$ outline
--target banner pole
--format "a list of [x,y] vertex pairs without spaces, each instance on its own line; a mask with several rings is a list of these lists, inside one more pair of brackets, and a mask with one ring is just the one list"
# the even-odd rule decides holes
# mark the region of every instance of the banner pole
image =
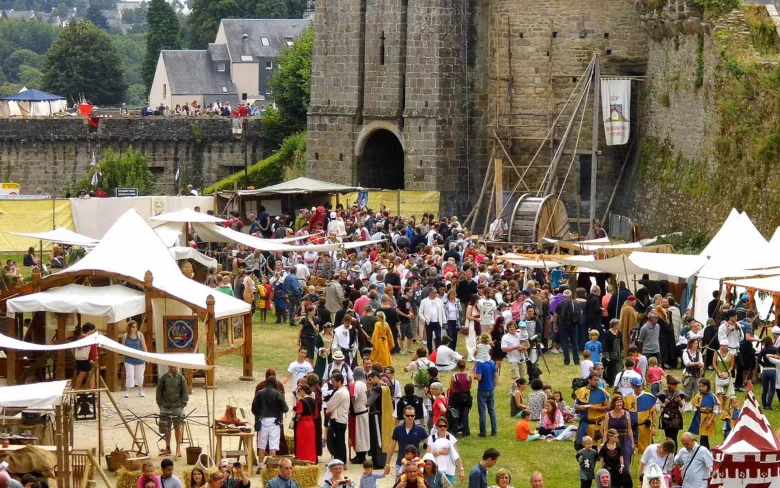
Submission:
[[598,154],[599,128],[601,121],[599,120],[600,104],[600,61],[596,56],[594,66],[594,87],[593,110],[592,144],[591,159],[590,203],[589,214],[590,225],[589,228],[589,236],[596,239],[595,231],[597,195],[598,161],[597,163]]

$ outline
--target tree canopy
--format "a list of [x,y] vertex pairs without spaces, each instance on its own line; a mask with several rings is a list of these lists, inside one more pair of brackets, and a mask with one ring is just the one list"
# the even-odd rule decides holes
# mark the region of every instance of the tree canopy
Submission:
[[310,26],[295,40],[292,46],[284,49],[277,58],[277,66],[268,82],[272,92],[274,101],[279,108],[282,117],[292,128],[290,133],[305,129],[311,90],[311,71],[313,40],[313,30]]
[[190,33],[189,44],[189,48],[194,49],[205,49],[209,43],[214,41],[221,19],[226,18],[240,18],[244,17],[242,10],[235,0],[194,0],[192,10],[189,16],[189,29]]
[[151,88],[159,56],[161,50],[175,50],[183,48],[178,17],[169,3],[165,0],[151,0],[147,17],[148,21],[148,31],[145,56],[143,64],[143,80],[148,91]]
[[96,167],[91,167],[75,181],[72,186],[64,189],[75,194],[82,190],[89,191],[93,189],[91,183],[94,171],[99,170],[101,174],[99,178],[100,184],[109,192],[117,188],[137,188],[140,195],[152,195],[155,191],[155,177],[149,168],[146,156],[141,152],[132,147],[120,154],[112,149],[108,149],[103,160],[99,161]]
[[85,19],[90,21],[96,26],[108,32],[109,26],[108,21],[96,4],[92,2],[89,7],[86,11],[85,15]]
[[46,59],[42,65],[44,90],[78,100],[80,93],[97,105],[111,105],[121,103],[127,87],[124,77],[124,64],[109,35],[88,20],[70,22],[62,31],[61,35],[46,54]]

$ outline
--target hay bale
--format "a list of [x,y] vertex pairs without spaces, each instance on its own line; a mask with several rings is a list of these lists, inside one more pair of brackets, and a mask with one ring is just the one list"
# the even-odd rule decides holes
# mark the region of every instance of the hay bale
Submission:
[[[117,477],[116,488],[137,488],[138,479],[142,476],[142,471],[129,471],[123,467],[119,467],[117,471]],[[158,468],[155,472],[156,476],[161,476],[161,472]]]
[[294,434],[290,433],[286,433],[284,434],[288,449],[288,452],[293,454],[295,453],[295,449]]
[[[301,488],[318,488],[319,470],[319,465],[309,465],[305,466],[297,465],[293,467],[292,478],[297,481]],[[262,471],[261,477],[264,486],[272,479],[279,475],[278,467],[268,467]]]

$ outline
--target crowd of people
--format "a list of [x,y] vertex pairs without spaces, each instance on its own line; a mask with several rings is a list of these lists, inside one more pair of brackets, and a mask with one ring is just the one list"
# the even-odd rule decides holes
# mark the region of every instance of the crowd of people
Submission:
[[[173,108],[162,103],[153,109],[147,101],[141,109],[141,116],[195,116],[193,117],[208,115],[230,117],[260,117],[264,115],[266,111],[265,106],[257,103],[252,104],[248,103],[240,103],[236,106],[232,107],[229,101],[221,101],[217,99],[212,103],[208,103],[204,109],[196,100],[188,103],[178,104]],[[129,111],[124,103],[119,111],[122,116],[129,116]]]
[[[705,486],[713,462],[708,445],[720,424],[726,434],[740,413],[735,393],[759,373],[755,366],[758,321],[743,295],[732,304],[714,297],[705,326],[683,307],[663,282],[645,282],[633,293],[622,281],[613,287],[604,275],[566,274],[564,269],[522,269],[480,245],[457,219],[423,215],[420,219],[392,216],[386,208],[375,211],[340,207],[303,209],[295,216],[270,217],[263,207],[245,223],[236,213],[226,225],[266,238],[301,237],[303,242],[366,241],[366,245],[353,250],[324,253],[273,253],[229,248],[224,264],[236,280],[222,279],[221,292],[256,287],[255,305],[265,319],[273,308],[278,321],[298,328],[299,351],[283,379],[270,370],[253,406],[259,432],[258,454],[279,453],[284,406],[293,404],[295,434],[308,440],[313,433],[316,450],[295,444],[296,457],[316,462],[327,451],[332,459],[391,472],[394,451],[396,483],[403,483],[407,466],[417,465],[416,473],[431,473],[429,463],[451,484],[466,473],[456,442],[472,434],[469,419],[476,396],[479,437],[498,436],[495,402],[498,373],[504,366],[513,378],[509,412],[518,419],[515,435],[520,441],[573,439],[583,486],[629,487],[647,475],[689,487]],[[578,364],[582,373],[572,380],[574,404],[568,406],[561,386],[546,385],[540,378],[539,357],[561,353],[564,365]],[[764,408],[771,408],[780,328],[774,328],[772,338],[764,338],[760,361]],[[412,361],[396,364],[400,353],[413,353]],[[412,379],[405,385],[398,380],[401,367]],[[279,407],[267,410],[271,389]],[[695,412],[686,429],[682,412]],[[292,399],[284,400],[284,384],[290,384]],[[465,341],[465,354],[458,353],[458,339]],[[709,369],[716,373],[713,382],[703,376]],[[312,286],[312,278],[324,279],[324,286]],[[441,372],[453,372],[448,381],[439,378]],[[682,368],[682,379],[671,373]]]

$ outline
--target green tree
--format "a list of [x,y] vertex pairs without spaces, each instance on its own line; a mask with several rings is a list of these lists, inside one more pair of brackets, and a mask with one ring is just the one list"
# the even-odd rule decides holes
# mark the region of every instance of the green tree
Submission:
[[286,19],[290,17],[286,0],[259,0],[256,5],[255,13],[258,18],[267,19]]
[[189,18],[190,36],[188,46],[192,49],[205,49],[209,43],[214,41],[221,19],[226,18],[241,18],[242,14],[241,9],[235,0],[195,0]]
[[61,29],[44,22],[30,22],[14,19],[2,19],[0,22],[0,39],[9,44],[14,50],[23,49],[28,49],[38,54],[44,54],[48,50],[59,35]]
[[126,98],[127,100],[127,105],[130,107],[142,107],[148,96],[148,92],[144,84],[140,83],[129,85]]
[[143,83],[142,68],[146,47],[146,36],[143,34],[116,34],[111,36],[113,42],[123,60],[126,69],[125,74],[128,85]]
[[305,129],[311,90],[311,71],[313,40],[313,31],[311,27],[305,30],[294,42],[292,46],[283,50],[279,55],[277,61],[277,66],[268,82],[272,92],[274,101],[278,107],[285,122],[292,129],[290,133]]
[[150,89],[153,81],[159,56],[161,50],[176,50],[182,48],[178,17],[167,0],[151,0],[147,17],[149,29],[147,37],[146,50],[143,66],[143,80],[147,88]]
[[306,0],[285,0],[286,2],[288,14],[290,19],[294,19],[303,18],[303,14],[305,9],[306,4]]
[[105,189],[126,188],[138,188],[140,195],[149,195],[155,192],[155,177],[148,166],[148,162],[144,154],[134,148],[130,148],[122,154],[115,153],[112,149],[108,150],[104,159],[97,164],[102,174],[101,181]]
[[6,96],[11,95],[17,93],[22,89],[22,84],[6,83],[0,86],[0,96]]
[[77,99],[81,93],[96,105],[113,105],[122,101],[127,87],[124,77],[124,64],[108,33],[100,29],[88,21],[71,21],[62,32],[59,38],[51,47],[42,66],[44,89],[50,92]]
[[15,51],[7,58],[3,64],[3,70],[10,82],[19,82],[19,71],[21,66],[24,65],[35,68],[39,67],[41,60],[41,56],[30,50],[26,49],[20,49]]
[[22,65],[19,70],[19,83],[30,89],[40,89],[43,84],[43,77],[42,73],[39,69],[25,65]]
[[85,14],[85,19],[91,22],[96,26],[106,31],[110,28],[107,20],[97,5],[93,1],[90,5]]

